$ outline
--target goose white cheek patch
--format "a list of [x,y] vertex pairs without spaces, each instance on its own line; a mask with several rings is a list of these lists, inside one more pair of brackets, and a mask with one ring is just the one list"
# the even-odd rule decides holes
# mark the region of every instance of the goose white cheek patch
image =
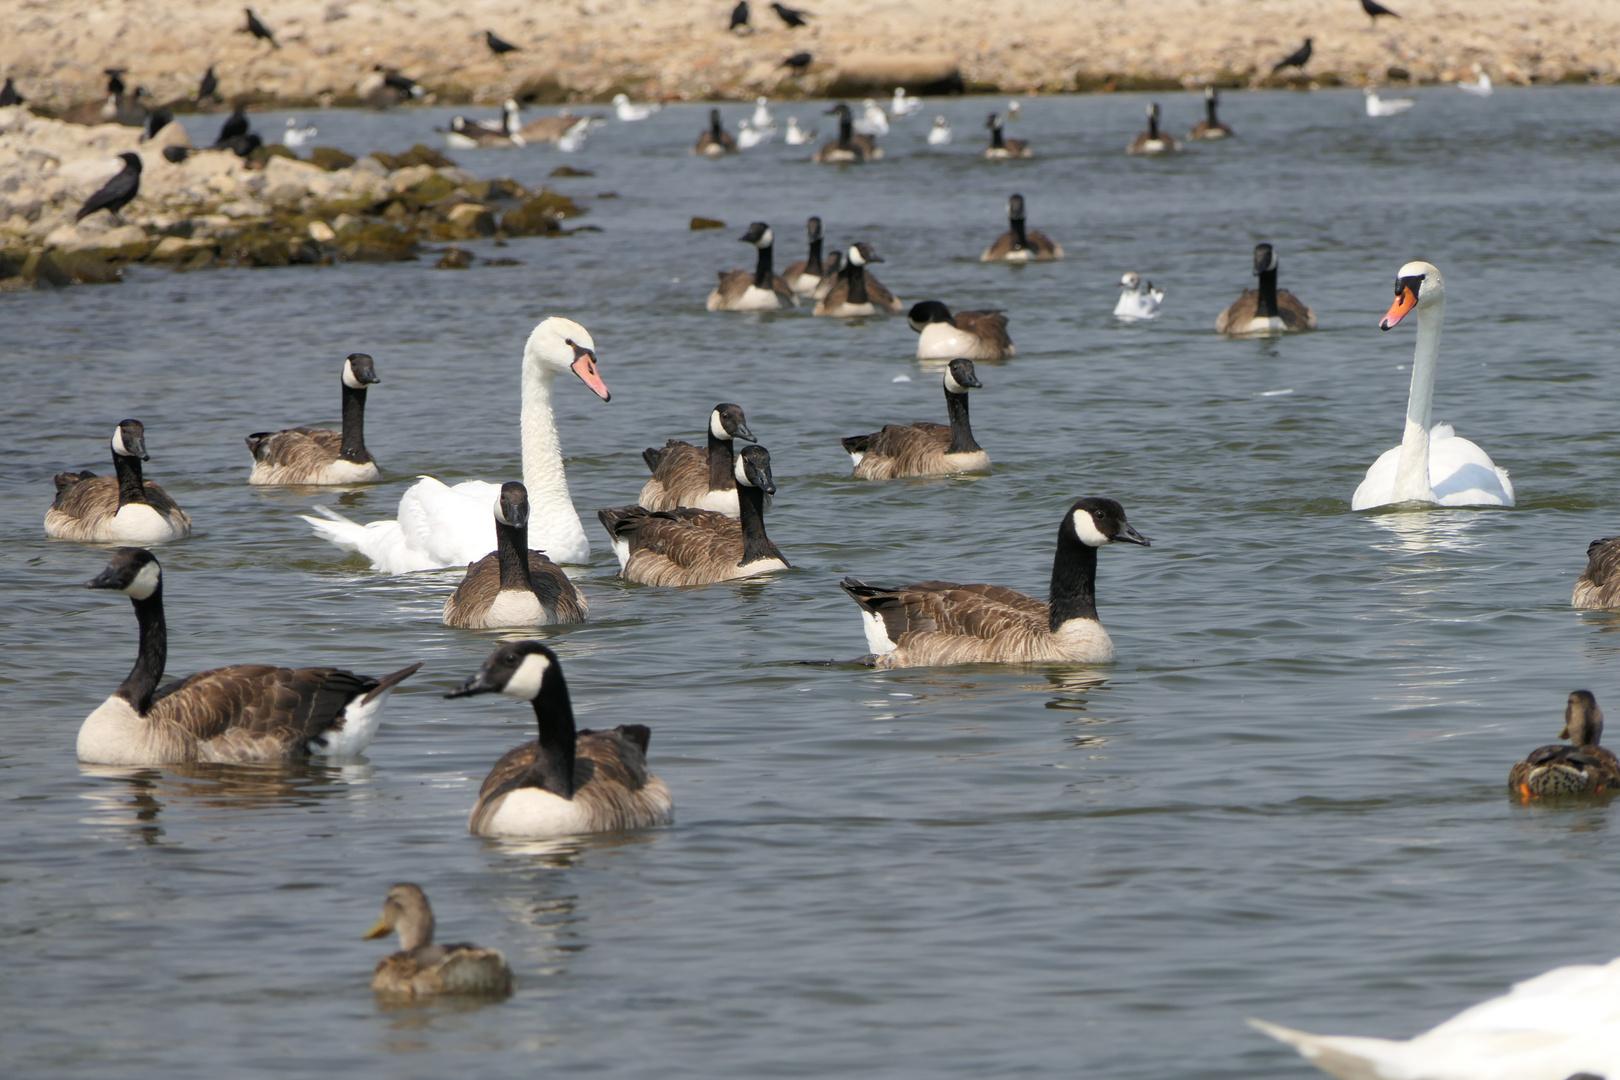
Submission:
[[135,600],[143,600],[150,597],[160,583],[161,573],[157,563],[148,563],[140,569],[129,585],[121,591]]
[[710,432],[715,438],[723,440],[730,439],[730,434],[725,430],[718,410],[711,411]]
[[343,368],[342,377],[343,384],[349,388],[357,390],[364,389],[364,384],[356,376],[353,369],[352,364],[346,361]]
[[114,429],[111,441],[111,448],[114,454],[121,456],[130,456],[123,439],[121,427]]
[[1072,518],[1076,533],[1085,545],[1093,547],[1100,547],[1109,543],[1110,539],[1098,529],[1091,515],[1083,509],[1074,511]]
[[544,676],[551,665],[546,657],[536,652],[525,657],[517,670],[502,690],[503,694],[532,701],[539,693]]

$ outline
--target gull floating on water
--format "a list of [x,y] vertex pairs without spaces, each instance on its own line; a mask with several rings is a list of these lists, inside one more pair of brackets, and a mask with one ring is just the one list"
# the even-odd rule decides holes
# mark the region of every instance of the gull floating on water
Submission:
[[643,121],[661,109],[661,104],[632,104],[626,94],[621,93],[614,96],[612,100],[617,118],[624,122]]
[[923,107],[923,103],[920,99],[907,97],[904,87],[896,87],[890,110],[892,117],[898,118],[910,115],[918,111]]
[[745,150],[768,143],[774,135],[774,129],[762,129],[756,126],[747,119],[743,119],[739,121],[736,139],[739,150]]
[[1392,116],[1410,109],[1415,103],[1413,99],[1405,98],[1398,98],[1386,99],[1380,98],[1376,90],[1371,87],[1364,88],[1366,114],[1371,117]]
[[313,124],[299,129],[295,117],[288,117],[283,138],[283,144],[290,148],[301,147],[318,135],[318,130]]
[[1115,318],[1129,322],[1151,320],[1157,318],[1165,294],[1162,289],[1155,289],[1151,281],[1146,282],[1135,272],[1127,272],[1122,277],[1120,283],[1122,290],[1114,311]]
[[876,104],[875,100],[870,98],[863,101],[863,112],[861,118],[855,122],[854,129],[859,134],[870,136],[886,135],[889,130],[888,118],[882,108]]
[[1458,82],[1457,87],[1464,92],[1476,96],[1483,97],[1490,96],[1493,91],[1492,81],[1480,64],[1476,63],[1472,66],[1477,78],[1475,82]]
[[952,139],[952,130],[944,115],[937,115],[927,137],[927,143],[934,146],[951,144]]
[[768,98],[764,96],[758,96],[756,101],[751,120],[754,127],[762,130],[767,129],[774,130],[774,118],[768,106]]
[[795,116],[788,119],[784,140],[787,145],[802,145],[814,141],[817,136],[817,130],[804,131],[799,126]]
[[572,126],[557,140],[556,147],[559,151],[570,153],[576,152],[584,147],[587,135],[592,126],[590,118],[582,118]]

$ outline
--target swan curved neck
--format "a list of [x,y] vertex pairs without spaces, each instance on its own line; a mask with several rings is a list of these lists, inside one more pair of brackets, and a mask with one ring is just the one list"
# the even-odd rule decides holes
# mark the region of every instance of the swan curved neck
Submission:
[[530,531],[539,533],[547,544],[564,551],[570,548],[589,550],[589,544],[572,502],[566,478],[551,400],[551,392],[556,373],[549,367],[537,362],[526,362],[523,369],[521,419],[523,481],[527,489],[530,505]]
[[1435,501],[1429,475],[1430,430],[1432,425],[1432,404],[1445,302],[1442,298],[1418,311],[1417,337],[1412,367],[1412,376],[1404,430],[1393,492],[1394,501]]

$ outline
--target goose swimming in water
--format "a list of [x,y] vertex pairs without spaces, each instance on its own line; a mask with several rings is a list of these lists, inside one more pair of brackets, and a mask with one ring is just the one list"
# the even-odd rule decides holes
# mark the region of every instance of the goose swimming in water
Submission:
[[735,404],[721,403],[712,410],[709,419],[707,448],[702,449],[683,441],[670,439],[662,449],[647,448],[642,455],[652,475],[639,494],[638,505],[652,511],[672,510],[682,506],[714,511],[735,518],[740,514],[737,486],[734,474],[734,438],[757,443],[747,426],[743,410]]
[[937,115],[929,132],[926,139],[928,145],[935,146],[949,145],[952,141],[953,135],[951,127],[944,115]]
[[413,998],[455,994],[505,996],[512,992],[513,974],[501,952],[466,944],[434,945],[435,918],[424,892],[414,883],[401,883],[389,888],[379,921],[361,937],[370,940],[398,931],[401,949],[377,964],[371,986],[378,995]]
[[1564,715],[1565,723],[1558,737],[1570,740],[1568,744],[1551,744],[1532,751],[1525,760],[1514,765],[1508,780],[1509,791],[1524,800],[1547,796],[1590,794],[1620,788],[1620,759],[1600,745],[1603,726],[1603,715],[1591,691],[1577,690],[1569,695]]
[[1258,288],[1246,290],[1217,317],[1215,328],[1217,333],[1229,336],[1265,336],[1316,329],[1315,312],[1287,290],[1277,288],[1277,277],[1280,261],[1271,243],[1261,243],[1253,251],[1253,271],[1258,279]]
[[519,482],[504,483],[494,507],[495,551],[470,565],[460,584],[445,603],[442,618],[445,625],[472,628],[527,627],[585,621],[589,605],[566,574],[542,552],[528,548],[529,507],[526,488]]
[[1128,272],[1121,277],[1120,285],[1122,290],[1113,313],[1118,320],[1130,322],[1156,319],[1165,294],[1163,290],[1155,289],[1151,281],[1145,281],[1135,272]]
[[885,153],[877,146],[874,138],[868,135],[855,133],[851,110],[847,104],[840,102],[826,113],[838,116],[839,130],[837,138],[824,144],[813,156],[812,162],[844,164],[881,160]]
[[808,254],[806,260],[795,262],[789,265],[783,273],[783,278],[797,295],[813,295],[821,283],[825,272],[823,262],[823,235],[821,218],[813,216],[807,220]]
[[1010,262],[1051,261],[1063,258],[1063,248],[1040,231],[1027,229],[1025,200],[1022,195],[1014,193],[1008,200],[1007,207],[1009,231],[1001,235],[981,254],[980,262],[1003,261]]
[[151,460],[144,443],[144,427],[139,420],[125,419],[116,427],[110,441],[115,475],[106,478],[87,471],[61,473],[55,476],[56,497],[44,517],[46,536],[79,541],[147,544],[185,538],[191,535],[191,519],[157,483],[143,479],[141,461]]
[[569,692],[557,654],[538,640],[503,643],[486,659],[479,672],[446,697],[454,698],[496,692],[530,701],[538,724],[538,739],[510,750],[499,759],[484,781],[469,820],[469,831],[475,835],[549,838],[662,826],[673,822],[673,802],[667,786],[649,771],[645,758],[651,734],[645,725],[631,724],[600,731],[576,730]]
[[421,667],[420,662],[378,679],[335,668],[292,669],[261,665],[234,665],[206,671],[160,686],[166,662],[167,638],[160,565],[149,550],[121,546],[103,572],[85,585],[91,589],[120,591],[131,599],[139,626],[139,649],[134,667],[119,688],[84,720],[77,738],[77,756],[81,762],[112,765],[159,765],[192,762],[247,762],[311,756],[347,757],[361,753],[372,740],[390,690]]
[[987,471],[990,466],[989,456],[974,440],[969,421],[968,394],[970,389],[982,387],[971,359],[953,359],[945,370],[943,379],[949,425],[926,422],[903,425],[888,425],[873,434],[842,438],[842,445],[853,461],[853,476],[862,479],[886,479]]
[[798,306],[797,296],[786,280],[772,271],[774,235],[767,223],[754,221],[739,241],[754,246],[757,250],[756,268],[752,271],[734,270],[719,272],[719,285],[707,296],[706,305],[708,311],[771,311]]
[[963,358],[970,360],[999,361],[1012,357],[1016,350],[1007,332],[1007,317],[997,310],[959,311],[953,315],[944,303],[930,300],[916,303],[908,314],[908,325],[919,334],[916,356],[919,360]]
[[1620,608],[1620,537],[1598,539],[1589,544],[1587,551],[1588,563],[1574,589],[1571,602],[1576,608],[1599,609]]
[[1228,125],[1220,121],[1217,116],[1218,94],[1214,86],[1206,86],[1204,91],[1206,112],[1206,116],[1193,127],[1188,135],[1189,140],[1204,141],[1221,139],[1234,136],[1234,132]]
[[1405,502],[1420,502],[1448,506],[1514,506],[1515,496],[1508,472],[1496,466],[1485,451],[1444,424],[1431,425],[1433,395],[1445,301],[1445,286],[1439,270],[1428,262],[1416,261],[1402,266],[1397,275],[1394,303],[1379,324],[1382,330],[1390,330],[1415,308],[1418,313],[1418,328],[1402,443],[1381,455],[1371,466],[1350,500],[1353,511]]
[[1119,542],[1150,546],[1150,542],[1127,523],[1124,509],[1113,499],[1087,497],[1074,502],[1060,526],[1047,604],[1012,589],[990,585],[963,585],[942,581],[926,581],[893,589],[874,587],[850,576],[840,583],[861,610],[871,654],[865,661],[881,669],[988,662],[1013,663],[1111,663],[1116,657],[1110,637],[1098,621],[1094,599],[1097,548]]
[[991,133],[989,146],[982,152],[985,160],[1025,159],[1033,156],[1027,140],[1005,138],[1003,132],[1003,119],[999,114],[990,113],[986,125]]
[[[552,383],[559,373],[572,373],[605,402],[612,398],[599,373],[593,339],[583,325],[554,315],[538,324],[525,343],[521,372],[521,420],[523,480],[531,503],[530,528],[534,544],[559,563],[583,563],[589,559],[590,546],[569,494],[551,401]],[[367,556],[378,570],[394,574],[472,564],[493,549],[494,536],[489,527],[490,506],[499,498],[500,485],[483,481],[467,481],[451,487],[425,476],[402,494],[397,519],[359,524],[323,507],[316,508],[325,518],[303,516],[317,535],[341,548]]]
[[1155,102],[1147,106],[1148,128],[1134,139],[1127,148],[1127,154],[1148,156],[1179,152],[1180,143],[1160,128],[1160,106]]
[[719,110],[711,108],[709,127],[701,133],[693,149],[693,153],[700,156],[716,157],[736,152],[737,148],[736,141],[723,127]]
[[342,399],[342,431],[301,427],[277,432],[258,432],[245,437],[254,462],[248,483],[256,485],[331,485],[369,483],[380,479],[380,471],[364,443],[363,418],[368,385],[379,383],[372,356],[355,352],[344,360],[340,375]]
[[864,241],[851,246],[833,284],[817,303],[813,311],[815,316],[858,317],[886,313],[898,314],[904,305],[867,270],[868,264],[885,261]]

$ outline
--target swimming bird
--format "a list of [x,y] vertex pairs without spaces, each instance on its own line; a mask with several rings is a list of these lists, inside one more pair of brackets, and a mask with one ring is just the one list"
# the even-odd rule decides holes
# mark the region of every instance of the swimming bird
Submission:
[[541,552],[528,548],[529,505],[526,487],[518,482],[504,483],[493,506],[496,550],[468,566],[465,576],[445,603],[442,618],[445,625],[480,629],[584,622],[588,614],[588,602],[559,566]]
[[798,52],[787,57],[779,66],[788,67],[792,72],[794,76],[803,76],[813,61],[813,55],[808,52]]
[[1394,302],[1380,323],[1380,330],[1390,330],[1415,308],[1418,313],[1418,329],[1402,443],[1377,458],[1350,500],[1353,511],[1404,502],[1421,502],[1449,506],[1514,506],[1514,491],[1508,472],[1496,466],[1485,451],[1444,424],[1431,425],[1433,394],[1445,301],[1445,286],[1439,270],[1429,262],[1415,261],[1403,265],[1397,275]]
[[572,153],[583,149],[591,124],[590,118],[582,117],[557,140],[555,145],[558,151],[565,153]]
[[738,124],[737,145],[739,150],[750,149],[767,143],[773,138],[774,130],[757,128],[747,119],[741,119]]
[[117,425],[110,440],[115,475],[106,478],[87,471],[58,473],[54,479],[57,494],[43,521],[48,537],[95,542],[150,543],[187,538],[191,532],[191,519],[157,483],[143,479],[141,461],[151,460],[144,443],[144,426],[139,420],[125,419]]
[[678,586],[708,584],[755,576],[790,566],[766,533],[764,525],[765,496],[776,494],[769,452],[763,447],[751,444],[737,454],[733,464],[739,504],[738,517],[733,518],[719,512],[686,507],[656,512],[639,505],[598,511],[598,517],[609,536],[621,566],[620,578],[653,586]]
[[1597,609],[1620,608],[1620,536],[1593,540],[1587,549],[1588,563],[1574,589],[1571,602],[1574,607]]
[[904,477],[929,476],[988,471],[990,463],[989,455],[975,442],[969,421],[968,394],[971,388],[982,388],[971,359],[959,358],[947,364],[943,379],[949,425],[921,421],[908,425],[886,425],[878,432],[841,439],[842,446],[852,459],[854,478],[881,480]]
[[896,87],[893,93],[893,98],[888,112],[896,119],[911,115],[923,108],[923,103],[919,98],[908,97],[904,87]]
[[489,122],[472,121],[463,116],[457,115],[451,119],[449,129],[444,132],[446,147],[459,149],[478,148],[506,148],[523,146],[527,143],[520,135],[507,133],[507,125],[503,120],[500,130],[493,130]]
[[952,140],[952,129],[945,116],[941,115],[936,115],[932,126],[927,135],[927,144],[937,146],[950,144]]
[[707,446],[705,450],[683,441],[670,439],[662,449],[647,448],[642,456],[652,474],[638,496],[638,505],[652,511],[672,510],[681,507],[710,510],[735,518],[741,514],[734,471],[734,439],[758,442],[748,429],[742,407],[722,402],[712,410],[709,418]]
[[873,98],[863,99],[861,118],[853,124],[855,131],[860,135],[875,137],[888,134],[889,130],[888,116]]
[[1278,289],[1276,283],[1280,261],[1271,243],[1261,243],[1255,247],[1253,255],[1253,273],[1258,277],[1258,288],[1246,290],[1217,317],[1215,328],[1218,333],[1229,336],[1262,336],[1316,329],[1315,312],[1288,290]]
[[1365,108],[1368,117],[1382,117],[1395,115],[1410,109],[1415,103],[1413,99],[1407,98],[1384,99],[1379,96],[1375,88],[1369,86],[1364,88]]
[[1165,294],[1162,290],[1155,289],[1151,281],[1145,282],[1135,271],[1123,274],[1120,283],[1122,291],[1114,309],[1114,316],[1122,321],[1144,321],[1156,319]]
[[796,117],[789,117],[784,135],[784,142],[788,145],[803,145],[813,141],[817,135],[817,130],[804,131],[800,128]]
[[[845,263],[842,251],[835,250],[825,255],[823,271],[819,282],[810,295],[818,301],[823,300],[842,279],[842,271]],[[866,280],[872,281],[869,273]]]
[[1464,92],[1474,96],[1487,97],[1491,95],[1493,91],[1492,81],[1480,64],[1476,63],[1472,66],[1477,78],[1474,82],[1458,82],[1456,87]]
[[617,119],[623,122],[638,122],[646,119],[661,109],[661,105],[656,103],[648,104],[632,104],[626,94],[621,93],[615,95],[612,101]]
[[1284,69],[1290,67],[1295,67],[1302,70],[1309,60],[1312,54],[1313,48],[1312,38],[1306,37],[1301,47],[1273,66],[1271,74],[1275,75]]
[[753,124],[756,128],[774,130],[774,119],[768,104],[768,97],[760,96],[756,98],[754,111],[751,118]]
[[106,209],[119,224],[124,224],[119,212],[138,195],[143,164],[139,155],[133,152],[126,152],[118,156],[123,163],[122,168],[89,197],[75,216],[75,222],[81,221],[98,210]]
[[822,254],[824,241],[821,218],[812,215],[807,221],[808,252],[807,259],[789,264],[782,276],[792,290],[799,295],[813,295],[823,279],[824,269]]
[[1526,801],[1535,797],[1599,793],[1620,787],[1620,762],[1613,753],[1600,745],[1603,726],[1603,715],[1591,691],[1578,690],[1569,694],[1564,715],[1565,724],[1558,737],[1569,740],[1569,745],[1555,744],[1539,747],[1511,769],[1508,781],[1509,791]]
[[1376,27],[1376,19],[1381,16],[1400,18],[1395,12],[1374,0],[1361,0],[1361,5],[1364,11],[1369,17],[1372,25]]
[[411,98],[422,98],[427,91],[415,80],[395,68],[376,64],[373,69],[384,75],[384,85],[393,90],[402,101]]
[[840,584],[861,610],[871,654],[864,661],[882,669],[984,662],[1021,663],[1111,663],[1116,656],[1110,637],[1098,621],[1094,598],[1097,548],[1119,542],[1150,546],[1150,541],[1128,524],[1122,505],[1112,499],[1088,497],[1075,501],[1060,523],[1047,604],[1012,589],[990,585],[963,585],[942,581],[926,581],[893,589],[875,587],[848,576]]
[[245,113],[245,105],[239,103],[234,108],[232,112],[223,124],[213,147],[218,148],[223,147],[232,140],[245,135],[249,132],[250,125]]
[[429,902],[419,885],[404,882],[390,887],[378,922],[362,936],[366,940],[384,937],[397,930],[401,949],[377,964],[371,986],[380,995],[412,998],[445,995],[505,996],[511,993],[514,976],[501,952],[464,943],[447,945],[433,945],[435,922]]
[[515,51],[522,51],[519,47],[499,37],[491,30],[485,30],[485,43],[494,55],[500,56]]
[[1025,200],[1021,194],[1014,193],[1008,200],[1007,208],[1009,231],[1000,235],[981,255],[980,262],[1005,261],[1009,262],[1050,261],[1063,258],[1063,248],[1040,231],[1027,229]]
[[24,104],[27,99],[16,89],[14,77],[6,77],[3,88],[0,88],[0,107],[6,107]]
[[313,125],[308,125],[301,128],[297,126],[296,118],[288,116],[283,137],[283,144],[290,148],[301,147],[314,139],[318,134],[318,129]]
[[814,17],[812,13],[805,10],[792,8],[777,2],[772,2],[771,7],[786,25],[791,28],[806,26],[805,16]]
[[740,0],[731,11],[728,27],[728,31],[751,30],[749,25],[750,11],[748,0]]
[[468,822],[471,834],[489,836],[556,837],[637,829],[671,824],[674,804],[667,786],[647,769],[646,756],[651,731],[641,724],[621,725],[609,730],[576,730],[571,701],[559,658],[551,649],[535,639],[500,644],[474,675],[445,697],[456,698],[485,693],[500,693],[530,701],[538,724],[538,739],[510,750],[498,760],[484,781]]
[[1189,133],[1189,140],[1215,140],[1234,136],[1234,131],[1217,117],[1218,96],[1215,86],[1206,86],[1204,91],[1206,111],[1206,117],[1195,125]]
[[737,151],[736,142],[732,135],[724,129],[718,109],[711,109],[709,127],[701,133],[693,149],[693,153],[702,156],[716,157]]
[[990,129],[991,137],[990,145],[983,151],[983,157],[987,160],[1003,160],[1017,158],[1029,158],[1033,156],[1027,140],[1005,138],[1003,132],[1003,119],[998,113],[990,113],[986,125]]
[[828,292],[819,299],[813,311],[813,315],[847,318],[887,313],[898,314],[904,305],[867,270],[868,264],[885,261],[865,241],[852,245],[845,254],[844,264]]
[[1159,106],[1155,101],[1147,107],[1148,128],[1133,140],[1127,148],[1127,153],[1134,155],[1154,155],[1178,152],[1181,148],[1179,142],[1166,132],[1162,131],[1159,123],[1160,113]]
[[754,246],[758,252],[754,271],[734,270],[719,272],[719,283],[707,297],[706,306],[708,311],[750,311],[773,310],[799,306],[795,292],[782,277],[772,272],[774,234],[765,222],[753,222],[739,241]]
[[1009,122],[1019,121],[1022,117],[1021,102],[1017,99],[1010,99],[1005,110],[1005,119]]
[[335,668],[291,669],[269,665],[234,665],[201,672],[160,687],[168,653],[160,565],[149,550],[120,546],[104,571],[85,587],[123,592],[132,600],[140,631],[136,664],[119,688],[84,720],[77,737],[77,756],[81,762],[112,765],[159,765],[189,762],[249,762],[315,756],[348,757],[362,752],[373,738],[390,690],[421,667],[417,663],[378,679]]
[[245,438],[254,462],[248,483],[255,485],[333,485],[367,483],[380,479],[380,471],[364,443],[363,424],[367,387],[380,382],[371,355],[355,352],[344,359],[340,372],[342,431],[301,427],[275,432],[256,432]]
[[518,101],[509,97],[503,105],[502,130],[509,133],[519,145],[544,141],[557,144],[585,118],[577,116],[570,109],[564,108],[554,115],[539,117],[524,123]]
[[273,49],[279,49],[280,47],[271,30],[259,19],[251,8],[244,8],[246,19],[246,24],[236,32],[249,33],[257,39],[267,41]]
[[[590,546],[570,497],[551,402],[552,384],[557,374],[571,372],[604,402],[612,398],[598,371],[594,342],[588,330],[571,320],[553,315],[537,325],[524,346],[521,376],[521,421],[523,480],[531,502],[530,531],[536,545],[558,563],[583,563],[589,559]],[[315,508],[327,518],[304,517],[317,535],[344,549],[367,556],[378,570],[392,574],[470,564],[492,550],[494,537],[489,528],[490,505],[499,497],[499,484],[471,480],[450,487],[431,477],[423,477],[401,496],[397,519],[360,525],[323,507]]]
[[214,65],[210,65],[199,83],[195,98],[199,103],[218,99],[218,80],[214,70]]
[[811,159],[817,163],[862,163],[881,159],[885,155],[872,136],[855,133],[852,110],[846,103],[840,102],[826,112],[838,116],[839,130],[837,138],[824,144]]
[[970,360],[999,361],[1012,357],[1016,350],[1007,333],[1007,316],[996,310],[959,311],[953,315],[944,303],[934,300],[915,303],[908,314],[908,325],[919,335],[916,355],[919,360],[965,358]]

